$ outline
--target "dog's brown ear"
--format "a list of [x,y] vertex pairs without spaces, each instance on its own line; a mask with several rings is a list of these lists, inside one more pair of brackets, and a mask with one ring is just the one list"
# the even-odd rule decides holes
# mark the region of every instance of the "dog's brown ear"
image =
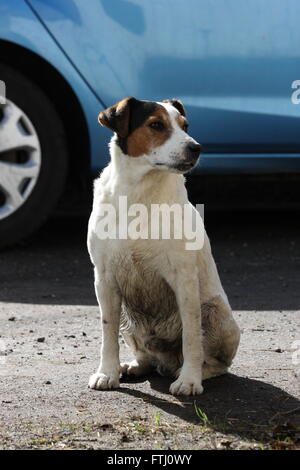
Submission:
[[130,107],[136,99],[132,97],[128,97],[120,101],[114,105],[101,112],[98,117],[98,120],[101,125],[106,127],[112,130],[117,133],[121,137],[125,137],[128,135],[129,129]]
[[173,105],[180,113],[181,115],[186,116],[186,114],[185,109],[183,104],[180,100],[176,99],[166,99],[168,100],[163,100],[164,103],[169,103]]

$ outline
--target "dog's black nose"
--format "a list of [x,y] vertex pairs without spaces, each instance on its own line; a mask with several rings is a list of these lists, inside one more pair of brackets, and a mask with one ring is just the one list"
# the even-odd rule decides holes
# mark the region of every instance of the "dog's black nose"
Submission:
[[194,142],[190,142],[188,145],[188,149],[192,152],[196,154],[197,152],[198,156],[202,150],[202,145],[198,143]]
[[187,144],[185,158],[188,160],[195,162],[198,158],[202,149],[202,145],[199,144],[199,143],[191,141]]

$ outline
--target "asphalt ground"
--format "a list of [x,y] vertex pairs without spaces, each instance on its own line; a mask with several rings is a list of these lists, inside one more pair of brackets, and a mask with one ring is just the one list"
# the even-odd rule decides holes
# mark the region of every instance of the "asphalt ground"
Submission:
[[[222,281],[242,332],[240,347],[229,374],[204,382],[204,393],[198,397],[175,397],[169,394],[170,379],[153,375],[134,380],[122,380],[120,389],[112,391],[95,391],[87,388],[88,378],[98,365],[101,338],[99,314],[93,287],[93,272],[86,249],[87,217],[58,217],[50,219],[39,231],[25,242],[0,252],[0,449],[246,449],[294,449],[300,447],[300,356],[298,352],[300,339],[300,218],[298,212],[222,213],[206,211],[205,223]],[[130,353],[121,340],[121,359],[130,358]]]

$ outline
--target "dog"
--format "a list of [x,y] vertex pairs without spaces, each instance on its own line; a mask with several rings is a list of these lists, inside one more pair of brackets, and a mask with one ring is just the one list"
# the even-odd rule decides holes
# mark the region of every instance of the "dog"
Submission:
[[[114,135],[109,144],[111,161],[94,184],[94,200],[88,227],[88,249],[95,273],[95,290],[101,313],[102,331],[102,345],[99,369],[89,378],[89,387],[98,390],[118,388],[122,374],[137,376],[148,374],[155,367],[161,374],[173,376],[175,380],[170,387],[170,392],[175,395],[197,395],[203,392],[202,380],[226,373],[236,353],[239,343],[240,331],[233,317],[230,305],[221,283],[211,251],[210,243],[205,230],[202,249],[187,250],[185,245],[186,239],[129,239],[125,237],[99,237],[98,230],[104,207],[111,205],[117,208],[119,196],[126,197],[129,204],[143,204],[147,209],[153,204],[188,206],[196,213],[195,208],[189,203],[183,175],[197,165],[201,151],[201,145],[188,134],[188,123],[184,106],[180,100],[173,99],[160,102],[143,101],[128,97],[101,112],[98,118],[99,123],[113,131]],[[134,361],[120,364],[119,353],[119,331],[133,353]],[[119,223],[121,212],[117,210],[115,222],[111,226],[111,232]]]

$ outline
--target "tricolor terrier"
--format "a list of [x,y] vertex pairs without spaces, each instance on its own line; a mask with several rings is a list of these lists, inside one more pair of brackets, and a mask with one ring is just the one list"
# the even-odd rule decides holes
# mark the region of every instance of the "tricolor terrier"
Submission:
[[[155,368],[162,374],[168,374],[177,379],[169,386],[172,394],[196,395],[203,391],[202,380],[225,373],[231,364],[239,343],[240,333],[221,283],[211,251],[209,240],[204,230],[204,243],[202,249],[187,251],[184,239],[101,239],[97,233],[97,225],[103,214],[100,206],[111,204],[117,208],[119,196],[127,196],[128,205],[139,203],[149,208],[152,204],[185,205],[189,203],[183,175],[197,164],[202,147],[188,133],[188,125],[184,107],[179,100],[166,100],[162,102],[141,101],[131,97],[122,100],[99,114],[99,123],[115,132],[110,143],[111,162],[95,182],[93,208],[88,227],[88,248],[95,272],[95,289],[101,312],[102,334],[101,360],[97,372],[90,377],[89,388],[104,390],[119,387],[120,375],[143,375]],[[120,331],[135,357],[132,362],[120,364],[118,339]]]

